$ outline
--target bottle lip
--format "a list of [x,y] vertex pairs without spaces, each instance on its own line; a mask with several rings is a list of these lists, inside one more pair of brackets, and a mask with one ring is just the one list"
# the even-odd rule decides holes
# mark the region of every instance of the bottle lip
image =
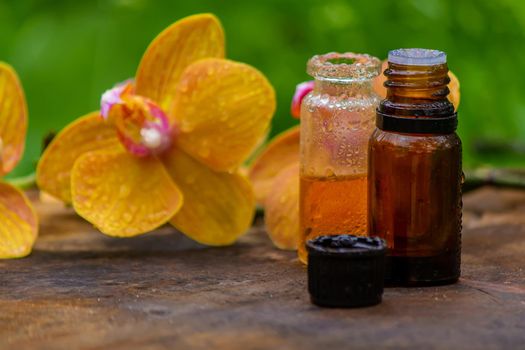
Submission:
[[341,53],[335,52],[331,52],[326,54],[313,56],[307,63],[307,73],[316,79],[321,80],[325,80],[344,83],[344,82],[361,81],[372,79],[380,74],[381,66],[381,61],[376,57],[365,54],[361,54],[350,52]]
[[403,48],[389,51],[388,58],[388,62],[396,64],[404,65],[421,66],[429,66],[445,64],[447,60],[446,54],[442,51],[432,49],[414,48]]

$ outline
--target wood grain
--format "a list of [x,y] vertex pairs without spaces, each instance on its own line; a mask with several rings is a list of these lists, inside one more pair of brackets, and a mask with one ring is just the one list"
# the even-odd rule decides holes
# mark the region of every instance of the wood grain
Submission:
[[229,349],[395,349],[399,348],[428,349],[525,349],[525,192],[484,187],[465,196],[463,255],[463,273],[459,283],[451,286],[407,289],[393,288],[385,290],[384,302],[376,307],[348,310],[319,308],[310,304],[306,289],[306,272],[293,253],[274,249],[259,223],[235,245],[227,248],[209,248],[196,244],[168,227],[137,238],[120,239],[105,237],[59,204],[35,201],[41,217],[41,235],[32,255],[26,259],[0,261],[0,349]]

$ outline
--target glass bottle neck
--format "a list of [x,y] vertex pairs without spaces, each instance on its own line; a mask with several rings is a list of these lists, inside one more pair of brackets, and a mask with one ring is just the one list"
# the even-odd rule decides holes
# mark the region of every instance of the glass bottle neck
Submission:
[[373,93],[372,79],[356,80],[335,80],[317,79],[316,77],[314,85],[314,93],[319,94],[327,94],[333,96],[338,96],[345,95],[351,97],[361,95],[369,95]]

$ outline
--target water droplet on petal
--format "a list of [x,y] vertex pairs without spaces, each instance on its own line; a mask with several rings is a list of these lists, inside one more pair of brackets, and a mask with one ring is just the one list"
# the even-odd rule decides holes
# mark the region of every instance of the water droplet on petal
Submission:
[[131,213],[127,212],[124,212],[122,216],[122,220],[126,223],[130,223],[133,219],[133,217]]
[[131,189],[128,185],[123,184],[120,186],[119,193],[119,198],[124,199],[128,197],[130,195]]

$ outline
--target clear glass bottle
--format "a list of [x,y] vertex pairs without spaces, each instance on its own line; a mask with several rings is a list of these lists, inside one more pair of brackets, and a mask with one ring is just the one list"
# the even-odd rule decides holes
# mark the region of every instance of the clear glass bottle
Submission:
[[307,73],[315,78],[314,90],[304,98],[301,108],[300,157],[300,231],[301,238],[298,251],[299,257],[303,263],[308,262],[305,241],[321,235],[342,234],[367,235],[367,148],[368,140],[374,128],[375,112],[380,99],[373,90],[372,81],[380,73],[380,59],[364,54],[346,53],[330,53],[312,57],[308,62]]
[[389,250],[387,261],[387,283],[392,285],[426,285],[452,283],[458,279],[460,272],[461,228],[461,142],[456,133],[457,117],[453,105],[447,100],[449,79],[445,53],[435,50],[413,49],[401,49],[390,51],[388,67],[385,71],[387,96],[380,104],[377,113],[377,128],[371,137],[369,147],[369,233],[386,239]]

